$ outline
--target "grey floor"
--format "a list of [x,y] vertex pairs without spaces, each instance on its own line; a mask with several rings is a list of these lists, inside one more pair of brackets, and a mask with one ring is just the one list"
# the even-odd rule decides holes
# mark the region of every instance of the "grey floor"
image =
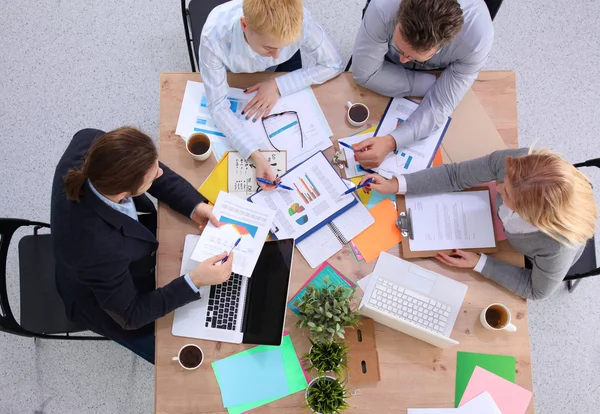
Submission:
[[[106,130],[126,124],[137,126],[156,138],[158,131],[159,72],[189,70],[178,2],[153,0],[143,2],[130,0],[77,1],[41,0],[35,3],[15,0],[0,2],[0,216],[49,220],[50,184],[54,166],[75,131],[88,126]],[[510,69],[517,72],[520,140],[523,145],[538,144],[562,153],[573,162],[600,156],[597,142],[600,51],[600,6],[598,1],[506,1],[495,21],[496,39],[487,69]],[[0,413],[149,413],[153,411],[154,368],[113,343],[97,342],[89,343],[34,341],[0,333]],[[573,295],[562,289],[549,300],[530,304],[530,324],[536,413],[598,413],[600,402],[600,308],[598,304],[600,277],[586,281]],[[305,4],[338,45],[344,57],[348,59],[359,21],[363,0],[306,0]],[[18,316],[18,281],[14,249],[9,259],[9,293]],[[600,189],[600,172],[589,172],[596,189]]]

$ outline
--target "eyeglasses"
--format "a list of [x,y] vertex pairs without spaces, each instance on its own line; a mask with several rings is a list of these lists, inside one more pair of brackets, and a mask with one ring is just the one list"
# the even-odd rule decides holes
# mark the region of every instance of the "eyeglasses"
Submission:
[[[271,140],[271,138],[283,132],[288,129],[298,125],[300,133],[301,146],[303,149],[303,133],[299,117],[297,111],[285,111],[280,113],[272,114],[262,118],[261,121],[262,125],[268,140],[272,147],[279,152],[281,151],[275,146]],[[296,117],[296,121],[281,126],[276,130],[270,133],[267,130],[265,123],[268,119],[276,119],[280,116],[288,114],[294,115]]]

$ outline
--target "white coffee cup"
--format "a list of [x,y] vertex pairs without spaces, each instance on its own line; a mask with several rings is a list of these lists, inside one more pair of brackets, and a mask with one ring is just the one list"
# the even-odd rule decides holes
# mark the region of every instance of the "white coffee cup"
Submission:
[[[349,101],[346,103],[347,111],[347,116],[348,122],[352,125],[357,127],[361,126],[365,124],[369,118],[370,114],[369,108],[365,104],[361,103],[353,103]],[[351,111],[353,112],[357,111],[353,108],[356,108],[364,114],[364,111],[361,110],[363,107],[366,111],[366,115],[364,119],[360,119],[356,120],[351,117]]]
[[206,134],[199,132],[193,132],[188,138],[186,142],[186,148],[188,152],[195,160],[202,161],[206,160],[211,155],[212,151],[212,144],[209,138]]
[[480,314],[480,322],[488,330],[496,331],[505,330],[511,332],[515,332],[518,328],[511,323],[511,314],[509,309],[504,305],[497,302],[486,307]]
[[[202,364],[204,360],[204,355],[202,350],[198,345],[192,344],[186,344],[179,350],[178,355],[177,357],[173,357],[172,360],[174,361],[178,361],[181,367],[187,370],[194,370],[200,367]],[[199,350],[201,357],[200,363],[194,366],[188,366],[184,365],[184,361],[183,363],[181,359],[182,357],[182,351],[189,347],[196,348]],[[185,360],[185,356],[184,354],[184,358]]]

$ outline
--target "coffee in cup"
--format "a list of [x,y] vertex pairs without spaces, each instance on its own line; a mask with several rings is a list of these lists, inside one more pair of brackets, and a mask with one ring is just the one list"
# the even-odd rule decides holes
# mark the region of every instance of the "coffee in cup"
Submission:
[[199,132],[195,132],[189,136],[186,145],[187,150],[191,156],[195,159],[199,161],[203,161],[207,159],[211,154],[212,148],[211,142],[209,138],[206,134]]
[[181,366],[182,367],[187,370],[194,370],[201,366],[203,361],[204,356],[202,349],[198,346],[194,344],[187,344],[182,347],[179,351],[178,356],[171,359],[174,361],[178,361]]
[[517,329],[515,325],[511,324],[511,314],[508,308],[504,305],[497,303],[490,305],[483,310],[480,316],[480,321],[485,328],[491,330],[504,330],[512,332],[515,332]]
[[357,103],[347,102],[346,106],[348,109],[347,114],[347,118],[350,124],[354,126],[360,126],[364,125],[367,121],[370,115],[370,111],[366,105],[361,103]]

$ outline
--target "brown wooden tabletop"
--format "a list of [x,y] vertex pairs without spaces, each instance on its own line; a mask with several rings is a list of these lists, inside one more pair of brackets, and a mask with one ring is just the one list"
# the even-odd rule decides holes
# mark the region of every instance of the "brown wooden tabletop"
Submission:
[[[460,342],[459,346],[442,350],[379,324],[375,325],[381,375],[381,381],[361,388],[360,394],[349,398],[353,413],[406,413],[406,408],[431,407],[453,407],[455,391],[456,353],[462,351],[512,355],[517,359],[516,383],[532,391],[532,378],[527,305],[525,301],[474,272],[446,267],[433,260],[415,260],[417,264],[467,284],[469,288],[451,336]],[[252,347],[171,336],[173,316],[172,312],[156,322],[155,408],[157,413],[225,413],[218,386],[211,366],[211,362]],[[202,81],[198,73],[162,73],[160,79],[160,121],[159,132],[160,160],[198,188],[216,164],[214,157],[202,163],[193,160],[186,151],[183,140],[175,134],[181,103],[187,80]],[[334,134],[333,141],[358,131],[346,122],[345,101],[364,102],[371,110],[370,124],[378,123],[389,99],[356,85],[350,73],[345,73],[313,90]],[[473,90],[508,147],[516,147],[518,143],[515,73],[508,71],[483,71],[473,86]],[[157,286],[163,286],[179,275],[185,235],[199,232],[193,222],[159,202],[158,221],[158,237],[160,244],[157,263]],[[512,309],[516,333],[486,331],[478,321],[481,310],[492,302],[502,302]],[[347,245],[328,261],[342,273],[355,281],[372,271],[375,262],[356,264]],[[187,343],[196,343],[205,351],[205,361],[197,371],[185,371],[171,359]],[[298,393],[251,411],[258,413],[306,413],[303,393]],[[296,249],[290,291],[295,293],[313,273],[301,254]],[[294,327],[297,318],[288,310],[286,327],[300,356],[308,350],[308,338]],[[274,74],[230,74],[229,83],[231,87],[245,88]],[[514,253],[506,241],[501,243],[498,257],[515,264],[522,265],[522,256]],[[388,252],[398,256],[400,250],[397,246]],[[335,149],[329,148],[325,153],[330,159]],[[527,413],[534,413],[532,400]]]

